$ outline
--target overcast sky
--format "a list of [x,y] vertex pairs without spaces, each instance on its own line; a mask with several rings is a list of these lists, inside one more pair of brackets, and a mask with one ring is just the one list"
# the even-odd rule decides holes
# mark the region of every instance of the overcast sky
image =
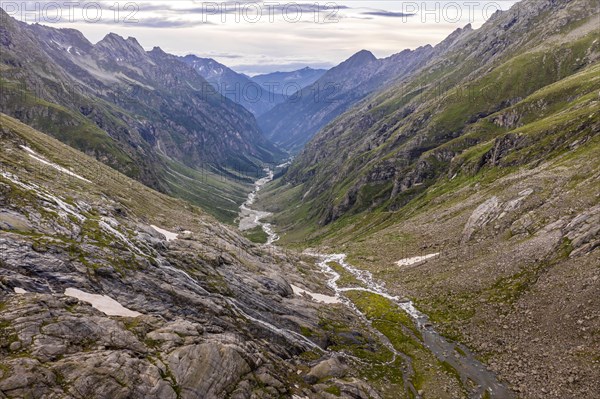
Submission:
[[198,0],[106,1],[54,1],[30,2],[0,0],[1,7],[18,19],[80,30],[94,43],[102,39],[110,31],[126,37],[133,36],[147,49],[157,46],[168,52],[180,55],[191,54],[212,58],[240,72],[250,74],[297,69],[306,66],[326,68],[336,65],[361,49],[370,50],[379,58],[427,44],[436,44],[457,28],[471,23],[476,29],[497,10],[510,8],[517,1],[379,1],[375,0],[313,1],[227,1],[207,2]]

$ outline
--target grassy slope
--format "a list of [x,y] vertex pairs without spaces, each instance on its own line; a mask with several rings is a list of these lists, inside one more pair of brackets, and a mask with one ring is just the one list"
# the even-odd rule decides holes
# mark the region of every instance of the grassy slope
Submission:
[[209,168],[193,169],[171,159],[165,159],[166,167],[164,173],[164,183],[166,187],[166,192],[178,198],[183,199],[201,207],[222,222],[233,223],[239,212],[239,207],[245,200],[252,187],[249,183],[262,176],[240,176],[233,174],[226,174],[222,171]]
[[[173,159],[135,158],[131,150],[111,137],[87,118],[64,107],[43,100],[13,83],[0,80],[1,89],[8,95],[13,92],[11,98],[19,100],[12,103],[13,109],[44,109],[45,111],[36,113],[36,118],[30,122],[32,126],[87,154],[95,157],[108,165],[130,177],[151,183],[163,192],[190,202],[201,207],[214,216],[221,222],[232,223],[236,217],[241,203],[243,203],[251,187],[250,183],[258,177],[226,172],[222,170],[213,170],[209,167],[193,169]],[[116,118],[110,120],[116,125],[126,129],[122,121]],[[99,107],[114,107],[106,103],[98,103]],[[148,166],[148,161],[154,165]],[[111,116],[107,111],[106,116]]]
[[[285,229],[304,230],[298,238],[306,237],[316,223],[327,224],[339,217],[343,218],[365,211],[398,209],[449,171],[451,158],[478,144],[485,143],[509,131],[559,110],[572,95],[566,90],[556,92],[557,98],[548,98],[548,105],[531,96],[537,91],[580,72],[596,59],[600,48],[595,15],[583,14],[562,26],[560,35],[550,30],[544,44],[535,39],[544,25],[544,16],[539,16],[529,23],[536,27],[517,47],[505,50],[483,66],[469,55],[469,41],[486,40],[475,32],[467,38],[467,43],[426,68],[414,78],[372,97],[325,128],[291,167],[286,180],[304,187],[290,191],[285,188],[278,190],[284,198],[294,203],[278,221]],[[520,114],[515,126],[510,125],[512,110]],[[572,94],[576,99],[584,89],[589,93],[590,88],[583,85]],[[493,33],[500,21],[485,29]],[[372,176],[384,175],[391,168],[393,175],[381,178]],[[565,40],[564,31],[573,37]],[[397,192],[397,186],[408,185]]]
[[56,189],[61,195],[69,196],[69,192],[63,192],[65,188],[72,190],[74,194],[93,197],[98,195],[118,199],[125,208],[133,213],[153,218],[147,222],[164,225],[170,228],[179,225],[183,226],[192,221],[192,215],[211,219],[205,212],[183,201],[159,193],[134,180],[130,179],[109,167],[104,165],[72,148],[66,146],[60,142],[35,130],[4,114],[0,114],[0,128],[19,138],[22,144],[30,146],[33,150],[50,160],[57,160],[61,166],[71,170],[94,182],[90,184],[75,178],[69,178],[52,168],[39,163],[30,162],[10,150],[15,144],[3,139],[2,166],[4,171],[26,177],[37,184],[47,185],[50,190]]
[[[300,246],[317,244],[330,236],[339,236],[347,225],[352,225],[354,231],[369,230],[374,219],[394,217],[387,210],[393,207],[405,206],[400,215],[420,206],[438,190],[434,184],[444,183],[455,174],[457,179],[444,190],[453,190],[460,181],[476,181],[482,177],[477,174],[481,164],[497,142],[506,137],[520,137],[520,148],[515,148],[489,173],[493,176],[508,172],[508,167],[522,167],[528,164],[550,159],[570,150],[569,146],[573,141],[597,133],[592,129],[600,118],[595,111],[597,107],[597,93],[600,88],[600,64],[595,64],[580,72],[538,90],[514,105],[491,115],[470,126],[464,135],[448,141],[433,150],[424,153],[421,158],[430,160],[431,164],[435,164],[435,152],[448,150],[459,154],[449,162],[438,165],[445,173],[440,173],[427,183],[433,187],[416,186],[394,198],[389,198],[390,183],[365,185],[359,193],[357,204],[359,208],[329,225],[319,226],[314,223],[314,216],[319,208],[318,201],[324,201],[323,194],[314,201],[301,201],[307,190],[303,185],[292,187],[280,180],[263,191],[261,196],[263,206],[276,213],[274,222],[290,233],[282,235],[282,242]],[[515,113],[520,116],[520,124],[511,128],[499,128],[493,121],[503,116]],[[359,213],[367,207],[360,208],[362,197],[372,202],[382,191],[387,194],[377,208],[370,208],[368,213]],[[291,207],[285,207],[289,203],[296,204]],[[339,193],[338,200],[343,197]]]

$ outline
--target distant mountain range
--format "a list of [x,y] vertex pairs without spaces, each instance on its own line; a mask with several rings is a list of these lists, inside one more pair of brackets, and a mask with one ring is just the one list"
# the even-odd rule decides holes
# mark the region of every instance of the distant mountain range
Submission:
[[302,89],[311,85],[324,75],[328,71],[324,69],[314,69],[306,66],[305,68],[289,72],[275,72],[266,74],[256,75],[250,78],[255,82],[259,84],[265,89],[276,93],[280,93],[289,96]]
[[284,102],[288,96],[311,84],[327,71],[305,68],[290,72],[278,72],[250,77],[244,74],[238,73],[226,66],[210,58],[202,58],[191,54],[181,58],[184,62],[193,67],[203,78],[207,80],[216,91],[234,102],[243,106],[257,117],[267,112],[278,104]]
[[214,89],[217,92],[234,102],[241,105],[256,116],[263,114],[277,104],[283,102],[285,99],[281,94],[277,95],[266,90],[252,80],[248,76],[236,72],[224,65],[210,58],[202,58],[192,55],[182,57],[183,61],[194,68],[198,74],[208,81]]
[[[222,209],[231,209],[231,218],[235,215],[236,203],[244,198],[243,193],[224,192],[218,179],[250,180],[261,172],[263,163],[276,162],[285,155],[273,146],[261,133],[252,114],[243,107],[222,96],[186,62],[157,48],[147,53],[134,37],[126,39],[111,33],[95,44],[90,43],[79,31],[71,29],[57,29],[37,24],[30,25],[15,20],[0,9],[0,62],[1,74],[0,111],[55,137],[154,188],[198,202],[224,217]],[[186,188],[186,179],[200,180],[194,189]],[[206,181],[212,179],[214,184],[206,186]],[[197,192],[197,186],[207,188]]]

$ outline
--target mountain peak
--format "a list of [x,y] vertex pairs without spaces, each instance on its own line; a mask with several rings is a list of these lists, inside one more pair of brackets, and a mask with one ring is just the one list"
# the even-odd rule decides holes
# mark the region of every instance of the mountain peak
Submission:
[[469,33],[473,31],[472,25],[469,23],[463,28],[458,28],[454,31],[441,42],[434,47],[439,50],[444,50],[450,48],[460,38],[464,35]]
[[133,45],[138,47],[142,47],[139,43],[137,39],[135,37],[131,37],[131,36],[127,38],[126,41],[127,42]]
[[376,61],[377,59],[370,51],[366,50],[361,50],[353,55],[345,61],[341,63],[338,67],[345,68],[352,68],[359,67],[372,62]]
[[195,62],[218,63],[217,61],[211,58],[208,58],[200,57],[194,54],[188,54],[180,58],[185,62],[191,63]]
[[166,54],[162,48],[158,46],[154,46],[150,53],[155,54],[161,55]]
[[377,58],[369,51],[364,49],[360,51],[351,56],[347,61],[357,62],[366,62],[375,61]]
[[102,40],[99,42],[105,42],[103,41],[110,42],[125,42],[125,39],[121,36],[120,35],[113,32],[109,32],[111,33],[106,34]]
[[145,52],[143,48],[135,38],[129,37],[126,39],[119,35],[111,32],[105,36],[102,40],[97,43],[95,47],[106,50],[118,58],[122,58],[126,57],[137,58],[144,55]]

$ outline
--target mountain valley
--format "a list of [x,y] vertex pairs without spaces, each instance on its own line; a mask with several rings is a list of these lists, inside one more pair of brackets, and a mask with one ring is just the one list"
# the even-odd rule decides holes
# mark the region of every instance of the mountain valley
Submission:
[[[481,26],[467,23],[436,44],[424,44],[381,58],[364,49],[329,70],[309,68],[247,76],[211,58],[144,48],[136,38],[110,33],[94,44],[78,30],[20,21],[0,9],[0,398],[347,399],[596,399],[600,380],[600,7],[593,0],[522,0],[490,16]],[[183,25],[159,30],[188,32]],[[243,38],[258,47],[257,35]],[[198,29],[218,29],[211,21]]]
[[[0,111],[55,137],[155,189],[191,201],[208,209],[221,220],[232,222],[251,182],[261,173],[263,163],[274,163],[285,157],[284,153],[273,146],[262,135],[251,113],[220,95],[188,65],[157,47],[147,53],[135,38],[124,38],[111,32],[94,46],[79,32],[72,29],[57,29],[36,24],[29,25],[15,20],[1,10],[2,49],[0,56],[2,70]],[[192,189],[182,187],[189,181],[195,182]]]

